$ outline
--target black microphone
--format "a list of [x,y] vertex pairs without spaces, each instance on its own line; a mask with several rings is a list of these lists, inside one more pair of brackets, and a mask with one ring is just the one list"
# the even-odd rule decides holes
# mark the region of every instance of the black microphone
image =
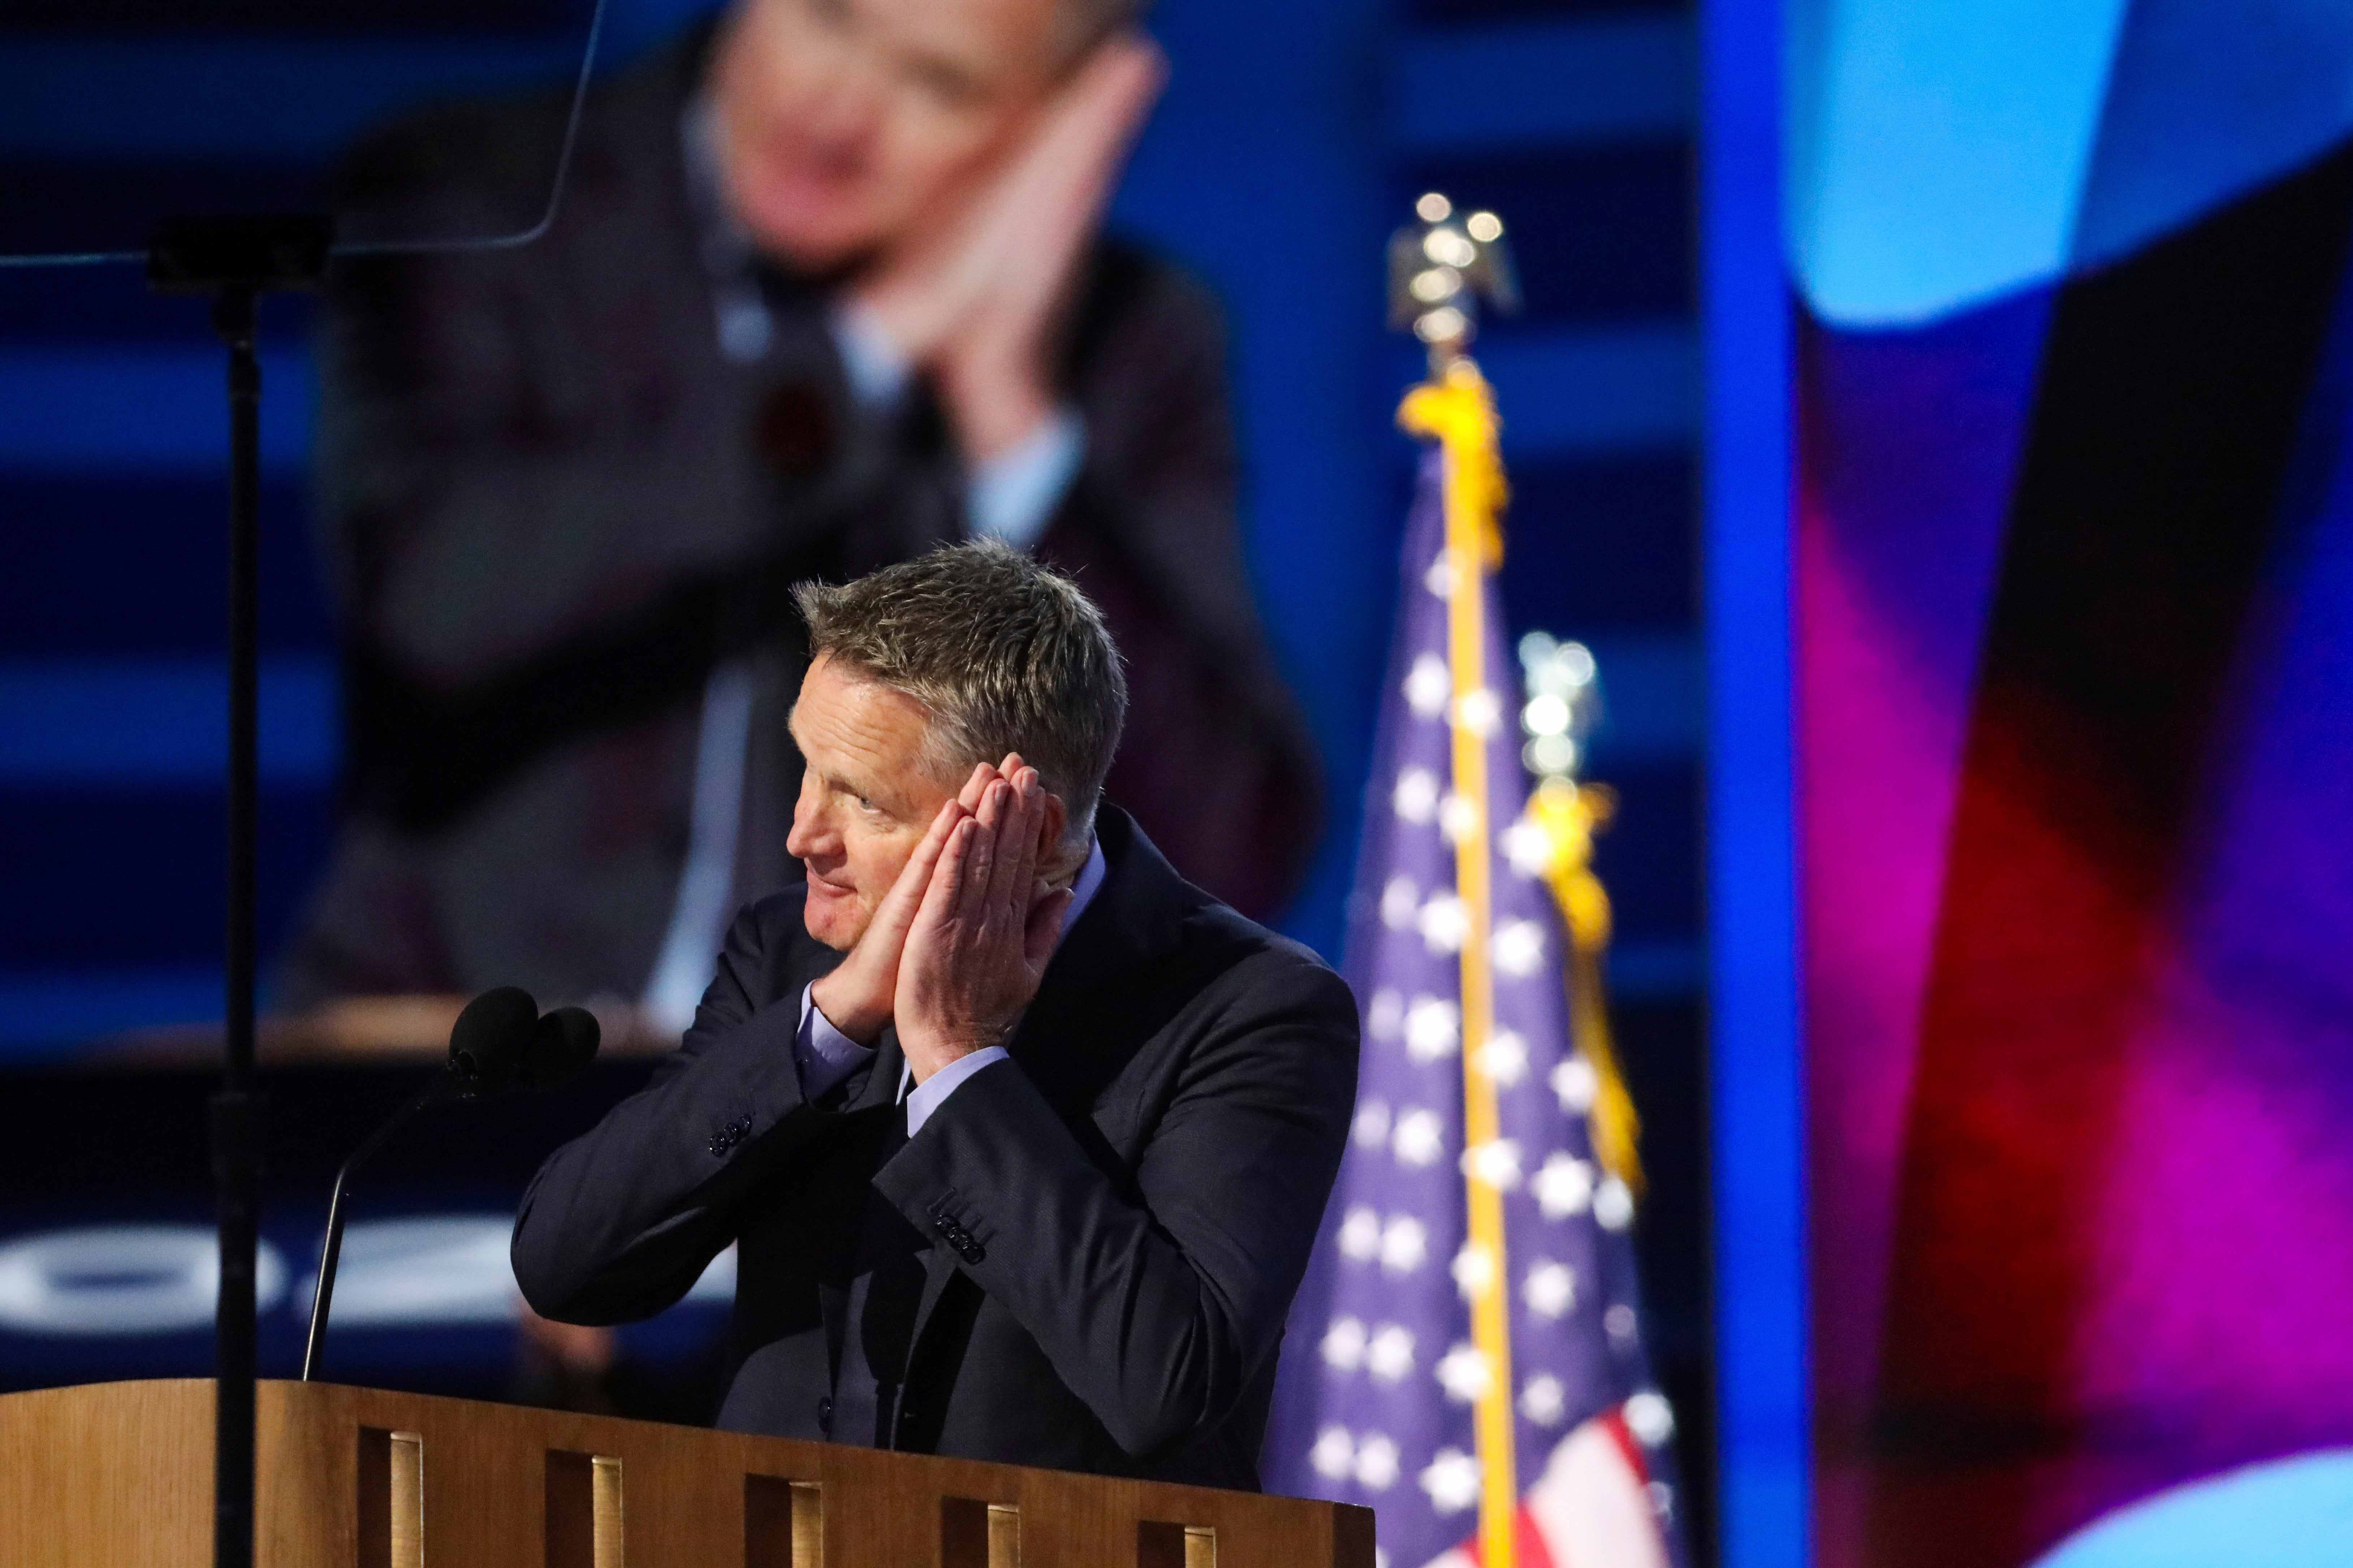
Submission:
[[518,1087],[534,1090],[553,1089],[581,1074],[591,1064],[600,1046],[600,1027],[595,1016],[583,1007],[566,1006],[556,1009],[537,1020],[526,1043],[523,1068]]
[[502,986],[485,992],[468,1004],[453,1025],[449,1039],[448,1066],[444,1077],[437,1082],[445,1097],[472,1098],[517,1087],[539,1018],[538,1007],[530,994],[517,987]]
[[555,1087],[583,1072],[597,1052],[601,1029],[593,1015],[576,1006],[561,1007],[543,1016],[529,993],[512,985],[485,992],[469,1003],[452,1026],[447,1067],[364,1141],[339,1168],[332,1191],[318,1280],[311,1310],[301,1378],[311,1381],[321,1357],[345,1221],[344,1202],[351,1176],[415,1115],[428,1106],[452,1100],[470,1100],[511,1089],[542,1089]]

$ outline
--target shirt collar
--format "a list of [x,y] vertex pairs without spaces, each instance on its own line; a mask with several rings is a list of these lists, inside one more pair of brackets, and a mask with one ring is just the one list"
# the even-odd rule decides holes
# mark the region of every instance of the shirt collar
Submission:
[[1098,837],[1092,842],[1088,857],[1072,885],[1072,898],[1062,918],[1060,936],[1065,939],[1100,889],[1107,875],[1107,860]]

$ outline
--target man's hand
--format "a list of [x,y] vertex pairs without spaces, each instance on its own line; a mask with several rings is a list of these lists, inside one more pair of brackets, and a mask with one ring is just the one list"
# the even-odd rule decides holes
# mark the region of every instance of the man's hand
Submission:
[[931,372],[967,459],[982,462],[1018,445],[1049,419],[1056,402],[1051,364],[1057,321],[1124,155],[1166,79],[1166,59],[1148,39],[1126,34],[1100,45],[1045,107],[1028,136],[965,200],[895,249],[854,291],[858,301],[913,363]]
[[958,823],[969,819],[990,784],[1001,776],[998,770],[983,763],[976,767],[958,796],[944,803],[863,933],[841,964],[814,983],[810,996],[828,1022],[849,1039],[871,1047],[892,1017],[898,972],[906,935],[923,901],[943,848]]
[[1009,757],[1005,773],[987,785],[976,812],[949,827],[921,903],[904,938],[893,1007],[901,1044],[917,1083],[972,1051],[1002,1043],[1035,994],[1059,940],[1060,921],[1073,895],[1068,887],[1040,892],[1037,881],[1049,798],[1036,771]]

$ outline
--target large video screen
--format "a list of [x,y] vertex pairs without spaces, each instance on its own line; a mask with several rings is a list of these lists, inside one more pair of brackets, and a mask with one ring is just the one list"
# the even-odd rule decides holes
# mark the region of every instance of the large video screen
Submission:
[[1799,10],[1793,60],[1788,230],[1799,301],[1799,596],[1818,1562],[1828,1567],[2157,1561],[2299,1562],[2345,1494],[2353,1424],[2353,14],[2332,5],[2147,0],[2070,6],[1832,0]]

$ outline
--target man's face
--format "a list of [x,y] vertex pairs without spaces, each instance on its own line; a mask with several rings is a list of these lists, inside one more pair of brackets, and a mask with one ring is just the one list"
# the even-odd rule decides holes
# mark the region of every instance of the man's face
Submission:
[[806,676],[789,726],[807,763],[786,848],[805,862],[809,879],[805,921],[811,936],[839,952],[855,945],[954,789],[935,782],[923,770],[929,716],[913,698],[844,672],[821,655]]
[[742,0],[718,47],[712,73],[730,204],[762,247],[817,270],[888,246],[955,193],[1017,135],[1050,85],[1056,65],[1058,0]]

